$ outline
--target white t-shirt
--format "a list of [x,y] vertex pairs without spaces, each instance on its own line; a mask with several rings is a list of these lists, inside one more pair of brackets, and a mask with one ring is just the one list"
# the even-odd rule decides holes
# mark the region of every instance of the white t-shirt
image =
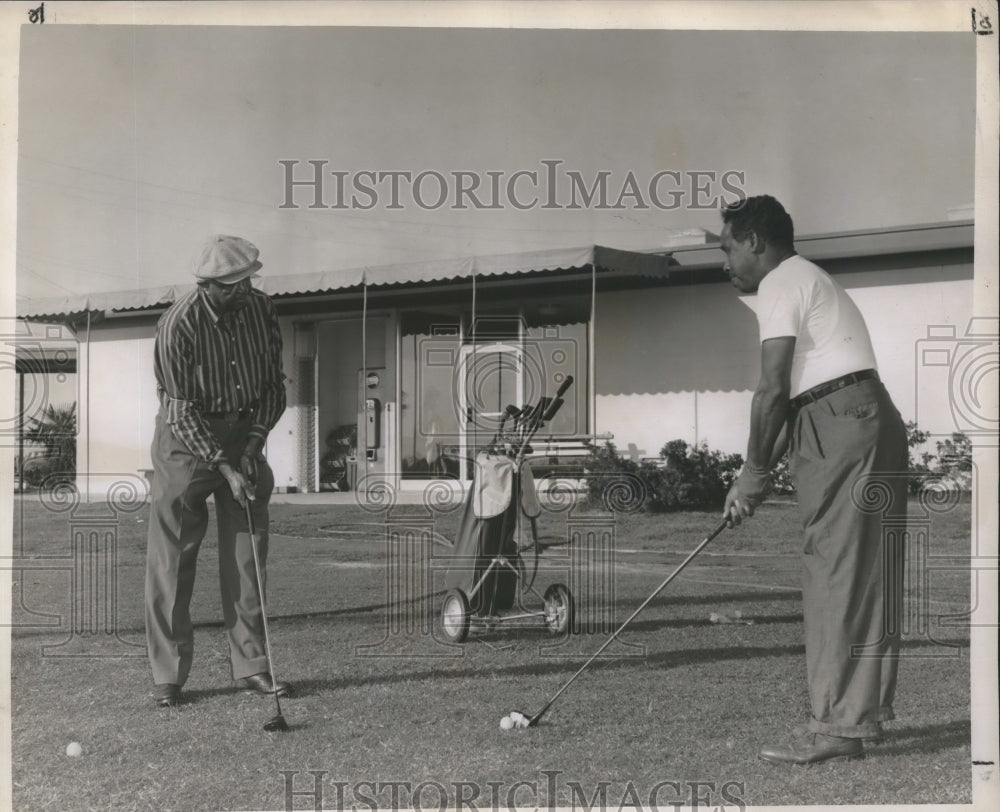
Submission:
[[800,256],[796,255],[784,261],[766,275],[759,285],[757,311],[761,342],[767,339],[792,336],[796,338],[791,373],[791,398],[820,384],[852,372],[876,368],[875,358],[866,324],[858,308],[841,286],[819,267]]

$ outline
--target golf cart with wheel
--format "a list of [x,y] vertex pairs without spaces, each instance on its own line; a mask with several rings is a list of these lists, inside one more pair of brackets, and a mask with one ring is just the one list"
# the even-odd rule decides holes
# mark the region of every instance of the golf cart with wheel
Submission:
[[[507,624],[521,624],[538,619],[555,635],[572,631],[574,608],[571,594],[563,583],[552,584],[541,594],[534,587],[538,561],[536,520],[541,511],[529,465],[524,458],[530,450],[529,442],[539,428],[552,418],[562,403],[561,397],[573,382],[568,376],[554,399],[542,398],[537,407],[520,410],[509,406],[491,446],[477,455],[475,473],[465,505],[450,566],[446,574],[447,591],[441,609],[441,628],[446,641],[462,643],[472,631],[485,631]],[[533,566],[529,577],[522,553],[530,546],[520,547],[516,538],[520,517],[530,522],[532,532]],[[503,429],[507,417],[515,418],[512,435],[505,435]],[[530,594],[542,605],[533,609],[526,604]]]

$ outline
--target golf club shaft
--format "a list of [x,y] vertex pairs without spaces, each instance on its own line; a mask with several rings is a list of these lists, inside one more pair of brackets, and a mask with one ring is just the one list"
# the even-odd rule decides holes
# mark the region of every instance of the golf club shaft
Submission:
[[505,424],[508,416],[507,412],[501,413],[501,415],[497,430],[490,444],[490,448],[495,448],[496,444],[502,438]]
[[531,724],[536,723],[555,701],[569,686],[619,635],[643,610],[710,542],[726,528],[728,520],[724,520],[711,534],[702,541],[660,585],[642,603],[606,641],[556,693],[540,711],[531,718]]
[[258,548],[252,511],[252,500],[246,499],[245,506],[258,586],[258,591],[261,608],[261,613],[265,642],[265,648],[268,661],[268,665],[278,716],[282,716],[274,670],[269,631],[268,619],[265,602],[261,563]]
[[523,459],[531,443],[538,431],[544,424],[548,420],[555,415],[563,401],[560,399],[552,401],[547,407],[546,418],[545,420],[540,419],[534,423],[527,434],[523,439],[518,449],[517,458],[519,461]]

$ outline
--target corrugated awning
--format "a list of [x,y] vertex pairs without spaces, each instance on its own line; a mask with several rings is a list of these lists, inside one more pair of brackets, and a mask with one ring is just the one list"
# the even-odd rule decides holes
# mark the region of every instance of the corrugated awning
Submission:
[[[271,296],[288,297],[359,289],[364,285],[378,287],[413,284],[442,284],[450,281],[574,270],[594,269],[600,276],[667,278],[673,270],[698,273],[722,268],[722,256],[713,238],[687,245],[646,251],[624,250],[595,245],[573,248],[475,256],[439,261],[428,261],[280,276],[261,275],[255,284]],[[797,237],[796,244],[802,256],[821,262],[828,259],[924,252],[959,248],[972,249],[974,223],[970,220]],[[193,287],[185,284],[139,290],[42,299],[20,299],[17,304],[18,316],[38,320],[86,313],[119,312],[150,309],[165,306]]]
[[16,310],[18,317],[27,318],[40,318],[50,316],[63,316],[90,312],[121,311],[154,307],[171,303],[194,285],[175,285],[144,289],[90,294],[77,296],[36,299],[27,298],[18,300]]
[[[255,281],[257,287],[272,296],[280,297],[334,292],[369,286],[442,283],[458,280],[593,268],[604,274],[666,278],[674,262],[667,253],[629,251],[598,246],[587,246],[582,248],[559,249],[476,256],[440,261],[429,261],[281,276],[260,275]],[[148,309],[167,305],[191,289],[193,285],[175,285],[155,288],[46,299],[23,299],[17,302],[17,315],[24,318],[67,316],[89,312],[119,312]]]

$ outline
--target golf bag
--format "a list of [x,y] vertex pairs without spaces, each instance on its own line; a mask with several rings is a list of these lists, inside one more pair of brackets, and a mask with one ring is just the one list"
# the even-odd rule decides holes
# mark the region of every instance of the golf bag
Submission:
[[[515,536],[518,526],[519,511],[529,519],[534,534],[534,520],[541,513],[529,465],[504,455],[484,453],[476,455],[474,479],[465,503],[450,567],[446,573],[446,587],[461,589],[469,598],[469,608],[473,615],[490,616],[509,610],[514,606],[518,592],[518,580],[525,577],[525,568]],[[517,568],[517,572],[507,567],[495,567],[487,572],[491,561],[498,555],[505,557]],[[537,538],[534,546],[537,555]]]

